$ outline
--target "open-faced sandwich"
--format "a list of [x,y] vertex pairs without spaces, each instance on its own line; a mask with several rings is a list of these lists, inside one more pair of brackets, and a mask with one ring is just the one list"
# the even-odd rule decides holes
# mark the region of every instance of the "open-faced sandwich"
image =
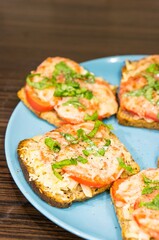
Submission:
[[159,240],[159,169],[148,169],[142,171],[137,174],[126,179],[119,179],[115,182],[111,188],[111,195],[117,215],[122,231],[122,235],[124,240],[148,240],[152,239]]
[[32,110],[36,115],[52,124],[56,126],[60,126],[66,123],[75,124],[81,123],[85,121],[85,119],[91,119],[91,120],[107,118],[116,113],[118,107],[115,94],[116,90],[116,87],[112,85],[88,71],[75,62],[69,59],[58,57],[48,58],[39,65],[36,70],[31,72],[27,77],[25,86],[18,92],[18,96],[30,110]]
[[130,126],[141,127],[146,128],[159,129],[159,55],[153,55],[137,61],[130,62],[132,61],[126,61],[126,65],[122,70],[122,77],[120,85],[119,95],[120,107],[117,116],[119,123],[125,125]]
[[88,198],[90,198],[110,188],[110,185],[119,178],[123,178],[136,173],[139,171],[139,166],[135,163],[130,154],[119,140],[110,130],[110,126],[98,120],[94,121],[96,122],[90,121],[75,125],[67,124],[45,134],[44,135],[21,141],[18,147],[18,152],[19,160],[25,176],[29,183],[33,188],[45,201],[54,206],[64,208],[62,207],[67,207],[75,201],[82,201]]

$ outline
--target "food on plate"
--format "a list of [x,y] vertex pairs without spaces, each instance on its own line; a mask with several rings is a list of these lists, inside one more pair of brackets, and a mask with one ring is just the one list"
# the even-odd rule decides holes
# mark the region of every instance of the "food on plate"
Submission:
[[48,58],[39,65],[36,70],[31,72],[27,77],[25,86],[20,90],[18,92],[18,96],[28,108],[41,118],[56,126],[60,126],[67,123],[76,124],[89,120],[91,120],[107,118],[114,114],[116,114],[118,106],[115,95],[116,91],[116,87],[110,84],[101,78],[88,71],[78,64],[70,59],[59,57]]
[[30,139],[26,139],[20,142],[17,149],[19,160],[25,176],[27,180],[34,190],[36,192],[47,202],[53,206],[62,208],[67,207],[75,201],[82,201],[92,197],[110,188],[110,185],[119,178],[123,178],[136,173],[139,171],[139,167],[137,163],[135,163],[130,154],[119,140],[110,130],[112,126],[104,124],[101,120],[94,121],[89,121],[75,125],[67,124],[51,131],[41,136],[34,137]]
[[144,58],[137,61],[126,61],[126,65],[122,70],[122,77],[120,86],[119,95],[120,107],[117,116],[119,123],[124,125],[131,126],[147,128],[155,129],[159,129],[159,55],[153,55]]
[[137,174],[133,176],[128,177],[127,179],[120,179],[114,182],[110,190],[112,198],[116,212],[122,231],[123,239],[130,239],[134,240],[138,239],[145,240],[155,239],[159,239],[159,169],[146,169],[148,170],[143,170]]

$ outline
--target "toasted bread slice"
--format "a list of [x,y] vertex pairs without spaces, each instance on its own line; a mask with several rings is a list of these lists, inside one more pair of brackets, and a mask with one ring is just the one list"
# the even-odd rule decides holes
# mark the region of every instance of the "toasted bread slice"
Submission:
[[[114,182],[110,190],[111,196],[114,206],[120,225],[122,232],[122,236],[124,240],[133,240],[142,239],[146,240],[155,239],[159,239],[159,208],[157,204],[157,200],[159,197],[159,169],[148,169],[144,170],[133,176],[131,176],[126,179],[119,179]],[[156,200],[156,206],[155,202]]]
[[128,126],[140,127],[144,128],[159,129],[159,93],[158,95],[159,87],[159,76],[158,78],[159,70],[159,55],[153,55],[137,61],[130,62],[132,61],[126,61],[126,65],[122,68],[122,77],[120,85],[119,96],[120,105],[119,110],[117,114],[118,122],[123,125]]
[[24,140],[19,143],[17,151],[22,169],[27,180],[34,190],[40,197],[53,206],[62,208],[70,206],[75,201],[83,201],[109,189],[112,183],[119,178],[123,178],[136,173],[139,171],[139,167],[137,163],[135,163],[130,154],[116,136],[111,132],[107,126],[98,120],[95,123],[91,121],[75,125],[68,124],[45,134],[34,138]]
[[103,79],[95,76],[91,73],[72,60],[60,57],[56,57],[52,58],[48,58],[39,65],[36,70],[31,72],[26,79],[26,84],[17,94],[24,104],[39,117],[56,126],[60,126],[65,123],[76,124],[84,122],[85,118],[89,117],[95,114],[96,119],[108,118],[117,112],[118,105],[116,99],[116,87],[110,84]]

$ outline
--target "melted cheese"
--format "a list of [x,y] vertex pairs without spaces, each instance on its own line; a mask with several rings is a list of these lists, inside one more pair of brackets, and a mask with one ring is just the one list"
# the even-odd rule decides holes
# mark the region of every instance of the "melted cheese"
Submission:
[[[127,203],[120,202],[118,199],[117,201],[114,199],[116,207],[118,208],[118,207],[122,209],[122,213],[124,218],[127,222],[127,228],[124,228],[124,234],[126,238],[131,238],[143,240],[148,240],[151,238],[150,237],[144,230],[139,227],[133,218],[134,206],[135,201],[142,195],[142,190],[144,186],[143,178],[142,176],[144,175],[149,178],[153,180],[159,180],[159,169],[150,169],[148,170],[144,170],[137,174],[127,179],[119,185],[119,187],[116,193],[120,195],[126,202]],[[142,219],[142,223],[144,223],[150,225],[150,219]],[[157,227],[158,225],[158,220],[154,220],[153,224],[157,223],[156,224]]]

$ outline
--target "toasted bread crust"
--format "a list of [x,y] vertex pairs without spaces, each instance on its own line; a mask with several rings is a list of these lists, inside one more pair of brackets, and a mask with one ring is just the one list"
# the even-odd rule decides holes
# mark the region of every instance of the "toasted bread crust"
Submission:
[[[159,130],[159,121],[155,121],[150,119],[150,121],[143,118],[138,117],[132,114],[128,111],[122,108],[120,103],[117,115],[117,117],[119,124],[123,125],[128,126],[143,128],[154,129]],[[159,62],[159,55],[153,55],[134,61],[126,61],[126,63],[124,67],[123,65],[122,71],[122,75],[121,82],[125,82],[130,77],[132,77],[139,74],[140,76],[140,71],[142,72],[145,67],[148,67],[149,64],[152,64],[157,62],[155,61]]]
[[[27,153],[26,149],[35,142],[33,139],[28,139],[21,141],[18,146],[17,152],[19,157],[19,161],[26,180],[32,188],[41,198],[52,206],[60,208],[66,208],[70,206],[73,202],[82,201],[89,199],[89,197],[85,197],[87,196],[84,194],[80,185],[79,184],[75,192],[67,191],[65,193],[66,198],[65,201],[63,200],[59,194],[53,195],[44,189],[44,187],[37,181],[39,180],[34,180],[30,181],[30,178],[29,173],[33,173],[34,171],[34,169],[27,165],[24,161],[23,155],[27,154]],[[107,187],[97,188],[92,188],[92,197],[103,192],[109,188],[111,186],[105,186]]]
[[119,124],[121,124],[127,126],[137,127],[142,128],[154,129],[159,130],[159,122],[151,121],[153,122],[148,122],[143,119],[135,119],[132,114],[131,114],[128,112],[124,110],[120,107],[118,113],[117,112],[117,117]]
[[59,126],[63,125],[65,122],[61,119],[57,115],[55,110],[44,112],[37,112],[31,107],[26,98],[26,96],[24,88],[23,88],[19,90],[17,94],[21,101],[35,114],[40,118],[47,121],[52,124],[58,127]]
[[119,223],[121,228],[122,239],[125,240],[138,240],[135,238],[129,238],[125,237],[126,230],[128,229],[129,224],[129,220],[127,220],[124,218],[122,208],[120,208],[116,206],[115,205],[114,203],[111,189],[110,188],[110,193],[111,197],[114,207],[116,214],[118,218]]

